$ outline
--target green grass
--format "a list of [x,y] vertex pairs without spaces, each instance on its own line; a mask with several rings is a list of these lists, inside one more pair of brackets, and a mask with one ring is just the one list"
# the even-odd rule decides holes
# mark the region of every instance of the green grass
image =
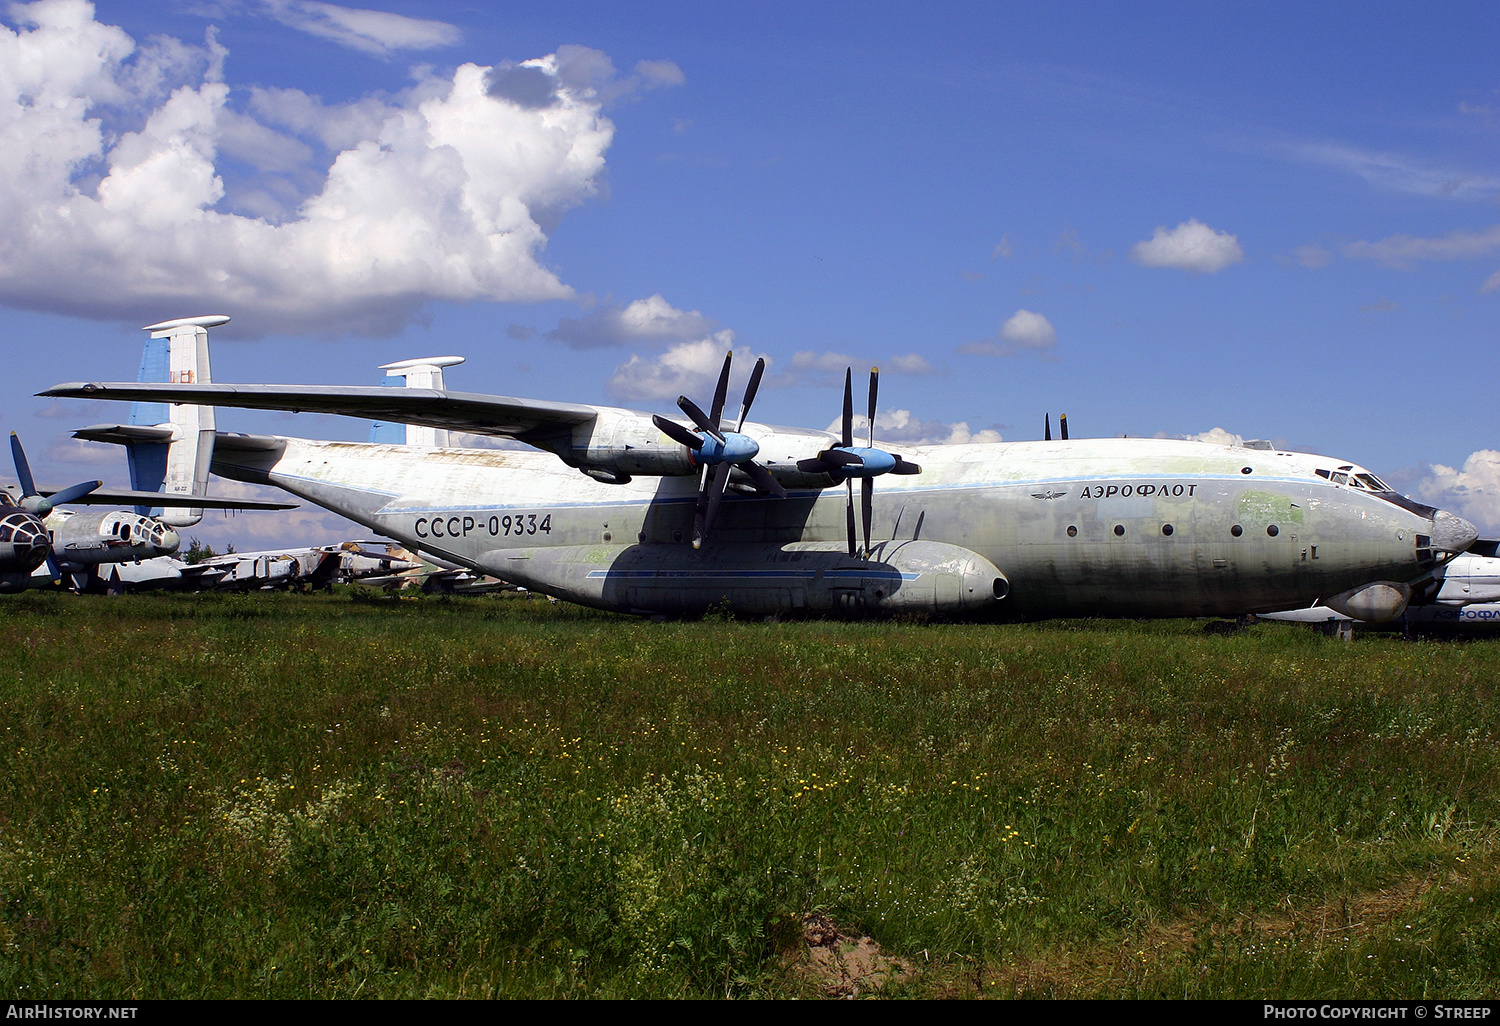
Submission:
[[1380,636],[1342,643],[1284,624],[1213,637],[1198,622],[1082,622],[1011,626],[891,623],[654,623],[517,599],[399,600],[336,596],[17,596],[0,606],[0,900],[0,990],[15,997],[699,997],[816,995],[824,981],[802,970],[801,915],[820,911],[851,935],[867,934],[909,968],[886,992],[911,996],[1493,998],[1500,994],[1499,643],[1412,643]]

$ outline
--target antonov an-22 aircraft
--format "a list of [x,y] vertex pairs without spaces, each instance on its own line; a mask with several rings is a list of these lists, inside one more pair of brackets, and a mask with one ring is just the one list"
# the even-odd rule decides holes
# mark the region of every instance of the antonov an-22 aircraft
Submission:
[[[847,380],[841,434],[747,422],[761,367],[752,375],[737,423],[723,418],[729,358],[708,413],[684,396],[679,420],[614,408],[421,388],[212,384],[208,379],[206,329],[229,318],[214,316],[163,322],[151,330],[173,337],[174,351],[203,354],[203,366],[176,370],[166,383],[71,383],[46,390],[44,396],[330,413],[518,439],[539,451],[353,443],[214,431],[211,470],[227,478],[274,485],[417,549],[548,595],[599,608],[645,614],[692,614],[716,606],[747,614],[992,613],[1016,617],[1237,615],[1323,604],[1362,619],[1388,619],[1402,612],[1413,580],[1471,545],[1478,533],[1465,519],[1404,498],[1366,470],[1336,459],[1274,450],[1262,442],[1242,446],[1164,439],[1109,439],[914,446],[896,455],[852,438],[852,391]],[[96,425],[79,434],[129,444],[130,426]],[[862,539],[856,535],[854,480],[860,480]]]

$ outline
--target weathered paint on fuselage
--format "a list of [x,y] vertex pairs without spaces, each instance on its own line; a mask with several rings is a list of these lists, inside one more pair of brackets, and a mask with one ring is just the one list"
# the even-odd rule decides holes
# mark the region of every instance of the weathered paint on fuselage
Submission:
[[180,540],[176,531],[153,518],[123,510],[94,513],[78,513],[68,510],[55,510],[45,519],[56,558],[66,568],[85,568],[102,564],[134,561],[170,555],[178,550]]
[[[1418,537],[1433,534],[1433,518],[1367,491],[1319,478],[1313,468],[1336,462],[1320,457],[1176,440],[1097,439],[912,447],[902,454],[924,467],[922,475],[880,477],[875,484],[874,539],[938,541],[980,553],[1010,580],[1006,609],[1021,615],[1228,615],[1291,608],[1376,580],[1408,581],[1432,566],[1419,563]],[[621,485],[600,484],[547,454],[532,451],[443,449],[285,439],[278,449],[216,449],[213,470],[225,476],[276,485],[426,552],[475,568],[494,567],[503,552],[570,546],[605,568],[633,545],[680,545],[688,552],[698,482],[692,477],[638,478]],[[844,487],[793,490],[787,500],[730,493],[713,530],[719,552],[732,543],[841,543],[846,539]],[[608,603],[568,593],[560,581],[531,580],[529,586],[578,600]]]

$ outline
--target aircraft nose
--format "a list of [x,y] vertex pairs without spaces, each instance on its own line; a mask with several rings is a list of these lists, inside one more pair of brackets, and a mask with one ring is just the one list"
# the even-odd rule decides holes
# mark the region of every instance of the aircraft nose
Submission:
[[164,528],[159,539],[155,541],[155,546],[161,555],[169,555],[176,552],[180,545],[180,538],[176,531],[170,528]]
[[1439,510],[1433,513],[1431,535],[1433,548],[1454,553],[1462,552],[1468,549],[1478,537],[1478,530],[1474,525],[1465,519],[1449,512]]

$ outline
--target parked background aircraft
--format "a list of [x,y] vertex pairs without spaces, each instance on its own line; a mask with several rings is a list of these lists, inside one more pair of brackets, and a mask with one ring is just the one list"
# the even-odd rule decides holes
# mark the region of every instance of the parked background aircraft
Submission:
[[[255,385],[76,383],[51,388],[42,395],[332,413],[519,439],[542,452],[448,449],[216,433],[212,448],[214,472],[239,480],[275,485],[439,557],[551,595],[607,609],[687,614],[719,602],[746,613],[857,611],[958,612],[1005,607],[1020,615],[1210,615],[1270,611],[1324,602],[1351,615],[1386,620],[1404,609],[1411,582],[1471,544],[1477,532],[1463,519],[1401,497],[1365,469],[1314,455],[1178,440],[1112,439],[922,446],[902,455],[922,472],[895,475],[896,455],[879,452],[886,474],[869,502],[870,552],[852,554],[852,489],[824,492],[857,476],[845,457],[867,458],[830,432],[748,422],[749,387],[735,432],[721,428],[727,374],[706,413],[683,397],[690,424],[616,408],[416,388]],[[206,318],[164,323],[195,326],[207,361]]]
[[1306,609],[1290,610],[1263,615],[1261,619],[1319,624],[1347,621],[1362,625],[1409,630],[1500,630],[1500,540],[1478,540],[1465,552],[1412,584],[1412,595],[1404,610],[1391,620],[1378,623],[1365,623],[1321,604]]
[[314,589],[371,578],[379,578],[419,569],[423,564],[400,553],[376,551],[368,546],[382,543],[348,541],[334,544],[215,555],[190,562],[170,557],[162,557],[116,566],[100,576],[99,588],[106,591],[167,590],[206,591],[244,591],[286,589]]
[[[295,508],[296,503],[276,503],[103,488],[100,481],[84,482],[59,491],[37,487],[19,437],[12,431],[11,447],[21,495],[12,501],[16,509],[6,515],[0,534],[9,528],[11,537],[0,544],[13,547],[9,556],[0,548],[0,593],[60,583],[79,591],[105,587],[119,576],[118,566],[175,554],[181,542],[177,531],[158,518],[127,510],[83,513],[59,507],[65,504],[122,505],[136,502],[138,510],[147,504],[176,511],[189,501],[197,508],[277,510]],[[39,523],[46,547],[39,561],[33,554],[23,559],[14,553],[18,529],[23,537],[34,537]]]

